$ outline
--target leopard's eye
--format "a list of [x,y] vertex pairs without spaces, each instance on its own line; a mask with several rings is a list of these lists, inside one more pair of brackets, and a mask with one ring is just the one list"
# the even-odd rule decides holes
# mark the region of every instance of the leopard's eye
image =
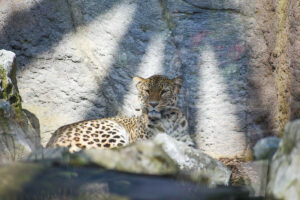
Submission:
[[149,90],[145,90],[147,94],[150,94],[150,91]]
[[162,90],[161,92],[161,96],[162,95],[168,91],[166,90]]

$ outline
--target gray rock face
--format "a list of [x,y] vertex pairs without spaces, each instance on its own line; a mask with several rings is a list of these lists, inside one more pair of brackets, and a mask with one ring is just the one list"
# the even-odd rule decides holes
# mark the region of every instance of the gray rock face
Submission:
[[146,142],[139,143],[123,148],[119,150],[97,150],[93,149],[79,152],[71,156],[70,164],[75,165],[87,165],[92,163],[107,168],[105,169],[110,169],[127,172],[140,174],[159,175],[177,174],[178,170],[177,166],[171,158],[163,151],[161,147],[150,141],[144,141]]
[[255,144],[254,149],[254,153],[255,159],[259,160],[266,159],[271,159],[272,157],[276,151],[279,145],[280,139],[277,137],[267,137],[260,140]]
[[201,151],[197,149],[192,148],[188,146],[184,143],[177,141],[173,138],[165,134],[158,134],[154,139],[155,143],[162,146],[162,148],[176,163],[179,166],[180,172],[183,176],[188,176],[192,180],[198,182],[206,182],[209,186],[222,185],[228,185],[231,175],[231,171],[224,166],[221,162],[209,156]]
[[13,0],[0,2],[0,45],[15,52],[20,63],[18,72],[19,89],[24,101],[23,107],[37,115],[41,124],[42,143],[46,144],[52,132],[62,125],[89,118],[112,116],[117,114],[130,115],[139,115],[139,103],[137,99],[137,92],[131,80],[136,75],[148,77],[154,74],[163,74],[171,77],[182,75],[185,81],[179,98],[180,104],[190,123],[190,131],[195,134],[196,142],[201,150],[214,157],[243,157],[248,146],[247,141],[252,142],[263,135],[269,127],[267,122],[275,118],[268,109],[272,109],[275,92],[271,69],[267,64],[269,56],[262,31],[260,30],[256,14],[264,8],[258,5],[260,1],[238,1],[234,0],[222,1],[189,1],[185,0],[171,1],[151,0],[147,1],[129,0],[82,0],[62,1],[30,0],[23,2]]
[[176,175],[178,172],[178,168],[176,164],[163,150],[160,146],[150,141],[146,141],[141,143],[136,143],[132,145],[119,149],[91,149],[78,152],[71,154],[67,148],[49,148],[34,152],[27,157],[28,161],[44,160],[59,163],[64,165],[79,166],[83,166],[96,165],[105,168],[109,170],[115,170],[123,172],[127,172],[136,174],[159,175]]
[[284,134],[278,150],[277,151],[272,160],[269,174],[270,177],[267,190],[267,194],[271,197],[278,199],[291,200],[296,199],[300,199],[300,170],[299,166],[300,160],[300,120],[296,120],[298,121],[291,122],[286,126]]
[[267,160],[259,160],[261,161],[256,161],[244,163],[239,164],[236,166],[240,174],[239,174],[243,180],[243,185],[247,185],[250,189],[252,191],[251,194],[252,196],[261,197],[265,197],[267,184],[268,173],[269,161]]
[[183,75],[185,80],[183,91],[183,106],[188,114],[190,122],[192,126],[192,131],[196,131],[196,141],[200,149],[212,156],[218,158],[222,157],[243,156],[247,145],[245,132],[243,130],[246,120],[247,76],[248,70],[246,65],[248,60],[246,56],[247,52],[244,32],[247,28],[247,23],[243,22],[244,18],[239,13],[219,12],[213,12],[214,7],[205,9],[184,1],[182,4],[190,8],[189,15],[185,15],[186,10],[182,10],[180,5],[168,3],[165,10],[173,16],[169,19],[173,24],[172,32],[174,36],[173,40],[178,50],[178,55],[181,61]]
[[16,80],[15,77],[16,63],[15,58],[15,54],[7,51],[1,50],[0,53],[0,163],[4,163],[12,161],[19,160],[25,157],[30,153],[34,151],[40,147],[40,140],[38,122],[34,119],[34,115],[27,111],[26,113],[22,110],[21,99],[17,90],[15,86],[16,82],[12,82],[12,80]]
[[292,84],[292,89],[291,93],[292,93],[290,101],[291,103],[291,111],[292,119],[298,119],[300,116],[300,83],[300,29],[300,2],[296,0],[292,0],[290,3],[289,12],[288,11],[289,16],[292,16],[288,19],[290,20],[290,24],[289,29],[290,27],[289,39],[290,43],[289,48],[288,55],[290,59],[289,62],[292,69],[291,72],[294,76],[291,78],[293,79]]

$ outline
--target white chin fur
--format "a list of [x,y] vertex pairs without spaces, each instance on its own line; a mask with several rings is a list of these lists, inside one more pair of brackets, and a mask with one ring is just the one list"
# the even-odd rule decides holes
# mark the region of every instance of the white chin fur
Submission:
[[151,111],[149,112],[148,113],[148,117],[153,118],[161,118],[161,113],[156,111]]

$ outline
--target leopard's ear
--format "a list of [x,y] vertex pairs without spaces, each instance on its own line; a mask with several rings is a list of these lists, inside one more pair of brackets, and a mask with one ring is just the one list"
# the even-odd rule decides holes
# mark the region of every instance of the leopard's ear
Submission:
[[133,81],[135,84],[137,89],[140,91],[142,90],[142,86],[141,88],[142,84],[143,82],[144,84],[145,79],[141,77],[137,76],[135,76],[134,78],[133,76]]
[[141,84],[145,79],[141,77],[137,76],[136,76],[134,78],[133,76],[133,81],[137,86],[140,82]]

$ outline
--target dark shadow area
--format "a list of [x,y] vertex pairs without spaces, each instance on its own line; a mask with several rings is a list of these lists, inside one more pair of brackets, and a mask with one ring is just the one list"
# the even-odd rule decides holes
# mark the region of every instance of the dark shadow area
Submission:
[[[172,34],[173,40],[178,52],[182,67],[182,74],[185,80],[181,94],[180,103],[188,119],[190,126],[190,132],[205,135],[200,140],[214,132],[218,132],[218,130],[209,130],[209,126],[214,123],[213,118],[223,118],[225,122],[227,118],[234,117],[237,124],[235,127],[231,125],[232,120],[227,120],[227,125],[232,126],[231,130],[240,133],[246,133],[247,141],[252,147],[259,138],[269,135],[272,114],[269,108],[264,108],[260,107],[257,109],[249,104],[254,101],[259,105],[263,96],[258,93],[258,88],[254,88],[249,82],[249,78],[252,74],[252,66],[248,63],[251,56],[251,48],[245,39],[246,31],[250,31],[245,16],[238,12],[232,12],[225,10],[204,9],[193,7],[194,11],[187,12],[184,6],[180,7],[171,7],[170,11],[172,22]],[[231,112],[223,113],[230,115],[218,116],[218,109],[215,109],[211,116],[204,116],[200,102],[208,103],[215,102],[215,107],[219,106],[218,104],[230,105]],[[217,84],[216,90],[221,90],[213,94],[208,93],[210,88],[206,88],[206,95],[198,88],[205,88],[208,81],[214,77],[218,77],[221,79],[214,82]],[[210,67],[205,63],[211,63],[215,62],[217,76],[204,77],[203,71]],[[218,127],[230,130],[222,120]],[[214,57],[205,57],[204,52],[210,52]],[[215,101],[224,95],[224,101]],[[212,119],[211,123],[207,123],[208,119]],[[206,107],[204,110],[213,108]],[[219,82],[223,80],[223,85]],[[224,104],[226,100],[229,104]],[[201,115],[204,120],[200,120]],[[207,70],[209,72],[214,70]],[[215,97],[209,95],[216,95]]]
[[[214,62],[219,71],[221,77],[225,82],[226,91],[222,91],[238,104],[245,105],[247,76],[247,69],[246,46],[240,35],[239,27],[233,28],[229,28],[229,26],[234,26],[235,19],[240,17],[233,14],[221,11],[217,12],[213,10],[205,10],[199,9],[197,13],[181,13],[179,9],[172,13],[173,17],[174,27],[172,31],[175,45],[179,53],[182,66],[182,71],[185,81],[182,89],[183,93],[181,98],[182,104],[191,124],[191,132],[196,131],[196,127],[201,127],[201,121],[197,121],[197,117],[202,114],[198,112],[201,99],[201,90],[199,90],[205,83],[201,74],[203,70],[208,67],[205,63]],[[234,81],[243,81],[245,85],[243,85],[245,91],[241,91],[240,88],[232,87]],[[245,121],[245,114],[246,110],[241,110],[237,115],[238,118]],[[213,54],[212,57],[202,57],[204,52],[209,52]],[[240,128],[244,131],[245,125],[241,123]]]
[[25,172],[26,168],[30,175],[26,175],[28,180],[18,181],[24,183],[15,187],[10,188],[9,185],[14,183],[5,184],[0,186],[1,195],[1,199],[25,199],[31,200],[38,199],[42,199],[46,200],[55,199],[118,199],[121,197],[136,200],[149,199],[195,199],[200,200],[223,199],[242,200],[259,199],[248,197],[249,193],[245,188],[220,186],[215,188],[209,188],[205,186],[177,180],[171,177],[142,175],[131,174],[114,171],[110,171],[100,168],[89,167],[73,168],[75,167],[51,166],[37,163],[35,164],[23,164],[13,166],[9,169],[18,173]]
[[[147,2],[137,2],[134,16],[133,16],[129,26],[128,25],[127,31],[121,39],[116,52],[114,52],[114,59],[107,71],[107,75],[100,81],[97,93],[100,96],[104,96],[106,101],[105,104],[105,116],[100,116],[101,117],[113,116],[117,115],[124,103],[124,96],[129,93],[132,78],[136,75],[143,58],[145,55],[150,41],[154,35],[162,31],[162,20],[157,15],[157,10],[151,9],[156,6],[153,2],[149,1]],[[85,118],[91,118],[100,117],[98,112],[92,109],[85,112]],[[94,105],[98,104],[95,100]]]

